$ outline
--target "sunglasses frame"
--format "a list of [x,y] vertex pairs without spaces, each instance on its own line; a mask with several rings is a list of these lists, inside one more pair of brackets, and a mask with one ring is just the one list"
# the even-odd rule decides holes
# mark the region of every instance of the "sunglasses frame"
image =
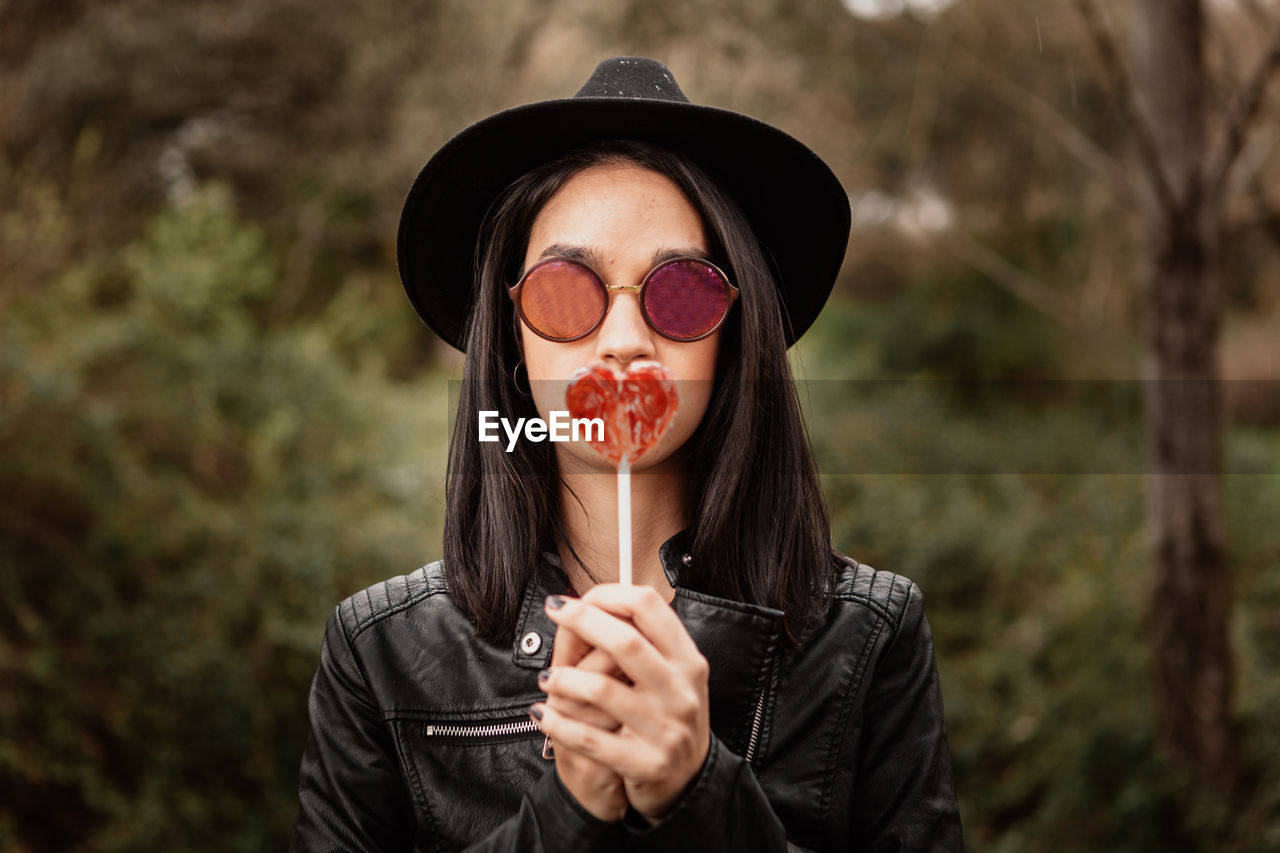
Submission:
[[[517,316],[533,333],[546,340],[558,343],[568,343],[586,338],[599,329],[610,309],[609,294],[616,292],[631,292],[638,296],[640,310],[647,326],[662,337],[680,343],[689,343],[704,339],[718,330],[724,323],[740,292],[722,269],[704,258],[693,256],[679,256],[665,259],[649,270],[638,285],[608,285],[595,269],[581,259],[559,256],[554,256],[543,259],[529,268],[515,285],[508,289],[508,295],[514,303]],[[667,266],[681,262],[694,262],[709,267],[720,276],[728,288],[727,301],[723,314],[713,327],[705,333],[691,338],[675,337],[658,328],[648,314],[643,297],[644,290],[654,275]],[[526,319],[522,309],[520,297],[524,284],[537,269],[551,263],[571,263],[588,272],[604,293],[604,306],[600,314],[587,331],[569,338],[554,337],[544,333]]]

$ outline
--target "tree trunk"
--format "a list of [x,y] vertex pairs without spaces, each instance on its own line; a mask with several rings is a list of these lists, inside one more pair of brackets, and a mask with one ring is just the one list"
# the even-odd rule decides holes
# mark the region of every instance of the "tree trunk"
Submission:
[[1142,297],[1144,355],[1142,372],[1147,413],[1148,462],[1147,495],[1153,562],[1152,616],[1155,695],[1160,746],[1193,773],[1197,781],[1230,793],[1237,778],[1237,745],[1231,722],[1233,671],[1228,628],[1231,594],[1222,491],[1222,414],[1217,355],[1221,310],[1219,283],[1220,230],[1218,205],[1205,192],[1204,19],[1200,0],[1137,0],[1134,25],[1134,69],[1139,99],[1149,120],[1167,193],[1157,192],[1154,175],[1144,208],[1149,257]]

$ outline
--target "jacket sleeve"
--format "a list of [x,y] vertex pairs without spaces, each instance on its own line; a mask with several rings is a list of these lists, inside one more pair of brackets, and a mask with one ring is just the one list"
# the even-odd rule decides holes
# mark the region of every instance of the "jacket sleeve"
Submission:
[[787,841],[784,829],[746,760],[732,752],[712,732],[710,748],[702,769],[674,809],[657,824],[652,826],[631,810],[623,823],[633,849],[657,853],[712,853],[716,851],[802,851]]
[[851,817],[851,836],[858,850],[877,851],[964,851],[961,823],[953,785],[940,688],[930,628],[924,614],[923,598],[917,585],[908,581],[905,606],[896,630],[872,673],[864,710]]
[[[429,839],[418,828],[409,787],[400,769],[395,742],[335,610],[327,625],[318,669],[311,688],[309,703],[310,734],[300,768],[298,815],[294,824],[290,850],[296,853],[375,851],[390,853],[429,846]],[[600,821],[578,804],[551,770],[527,791],[517,812],[467,850],[484,851],[601,851],[617,849],[622,833],[620,824]]]

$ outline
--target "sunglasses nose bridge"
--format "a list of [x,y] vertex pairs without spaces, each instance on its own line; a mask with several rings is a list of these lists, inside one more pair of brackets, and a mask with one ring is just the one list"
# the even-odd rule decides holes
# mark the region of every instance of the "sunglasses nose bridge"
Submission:
[[611,298],[608,310],[596,328],[595,348],[598,357],[608,363],[616,362],[624,368],[633,360],[654,357],[656,332],[646,318],[639,300],[639,286],[612,286],[605,285],[609,294],[621,291],[632,293],[632,298]]
[[643,283],[634,285],[605,285],[606,292],[610,294],[617,292],[629,292],[635,294],[639,294],[643,287]]

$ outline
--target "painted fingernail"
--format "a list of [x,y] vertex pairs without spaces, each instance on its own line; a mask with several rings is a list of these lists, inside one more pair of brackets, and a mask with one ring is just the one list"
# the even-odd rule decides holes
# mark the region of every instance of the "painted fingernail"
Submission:
[[546,597],[546,608],[553,610],[557,610],[564,606],[565,601],[560,595],[553,594]]
[[550,669],[540,670],[537,676],[537,680],[540,685],[545,684],[549,679],[551,675]]
[[541,721],[543,717],[543,710],[536,704],[534,704],[529,706],[528,712],[534,720]]

